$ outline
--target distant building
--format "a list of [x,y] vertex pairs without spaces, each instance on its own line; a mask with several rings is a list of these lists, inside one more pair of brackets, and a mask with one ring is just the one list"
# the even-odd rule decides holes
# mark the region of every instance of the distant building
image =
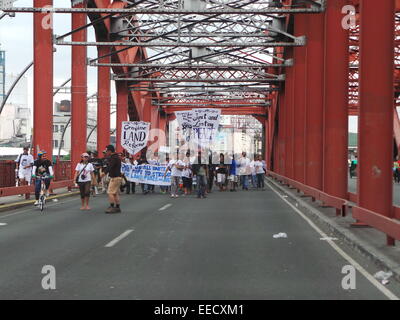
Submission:
[[0,103],[2,102],[5,96],[6,91],[5,90],[5,51],[1,51],[0,49]]
[[[28,105],[28,81],[27,77],[22,77],[14,89],[7,102],[0,116],[0,144],[5,145],[5,144],[16,147],[29,143],[32,130],[30,123],[31,115],[31,111]],[[12,74],[8,74],[5,78],[5,91],[8,91],[10,87],[18,77]]]
[[[54,106],[53,127],[53,145],[54,149],[58,150],[59,149],[64,150],[70,153],[71,151],[71,125],[70,121],[71,115],[71,101],[67,100],[63,100],[58,103],[56,102]],[[97,124],[97,120],[89,116],[88,116],[87,123],[87,138],[90,133],[90,137],[87,143],[87,150],[95,150],[97,146],[97,136],[95,128]],[[93,112],[88,110],[88,115],[94,114]],[[88,109],[94,107],[90,104],[88,104]],[[56,155],[59,153],[57,151]]]

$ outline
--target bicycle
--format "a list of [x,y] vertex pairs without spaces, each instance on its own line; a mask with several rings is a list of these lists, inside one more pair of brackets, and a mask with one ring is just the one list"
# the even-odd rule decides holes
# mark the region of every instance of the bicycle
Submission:
[[49,178],[49,176],[45,175],[44,175],[37,178],[41,180],[41,189],[39,199],[39,203],[38,205],[41,212],[45,209],[44,208],[46,201],[46,189],[45,180]]

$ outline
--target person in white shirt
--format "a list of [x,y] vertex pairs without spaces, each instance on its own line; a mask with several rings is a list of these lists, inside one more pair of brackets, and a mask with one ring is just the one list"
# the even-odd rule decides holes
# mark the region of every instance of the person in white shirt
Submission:
[[[150,165],[159,166],[160,164],[159,155],[158,157],[158,152],[154,152],[153,156],[148,161],[148,162]],[[149,192],[150,190],[153,194],[155,191],[155,185],[153,184],[151,185],[149,185]]]
[[80,163],[78,163],[75,170],[74,181],[78,184],[80,192],[81,200],[82,205],[80,209],[83,210],[90,210],[89,203],[91,187],[91,182],[95,180],[94,171],[95,170],[93,166],[89,161],[89,154],[83,153],[81,157],[82,159]]
[[239,172],[240,180],[241,185],[243,190],[248,190],[248,180],[250,174],[251,176],[250,165],[250,160],[251,159],[247,158],[246,152],[242,152],[242,156],[238,161]]
[[184,162],[184,167],[182,171],[182,177],[184,192],[185,195],[190,195],[192,191],[193,178],[192,165],[190,157],[190,153],[187,153]]
[[170,172],[171,170],[171,198],[178,198],[178,193],[180,180],[182,175],[182,171],[185,167],[185,163],[177,157],[176,158],[169,161],[168,165],[164,174],[164,178],[169,170]]
[[264,175],[265,173],[264,168],[264,164],[261,156],[259,155],[257,158],[257,159],[254,164],[255,164],[255,169],[257,177],[257,189],[260,189],[260,187],[263,191],[265,187],[264,182]]
[[28,147],[24,147],[23,149],[23,153],[19,155],[15,161],[16,163],[17,176],[21,185],[31,185],[32,171],[34,160],[33,156],[28,153],[29,152],[29,148]]
[[253,188],[257,188],[257,179],[256,172],[255,163],[257,160],[257,156],[254,156],[254,160],[251,161],[250,164],[251,180]]

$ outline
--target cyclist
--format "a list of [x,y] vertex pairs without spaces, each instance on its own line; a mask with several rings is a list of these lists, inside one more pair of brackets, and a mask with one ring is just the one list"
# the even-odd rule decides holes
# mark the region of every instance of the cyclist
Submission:
[[41,177],[49,177],[44,179],[46,190],[46,197],[49,196],[48,192],[50,185],[51,180],[54,176],[54,173],[51,161],[46,158],[46,151],[39,151],[38,154],[38,159],[34,162],[33,167],[32,176],[35,180],[35,197],[36,201],[34,204],[36,207],[39,203],[39,200],[41,188],[41,179],[35,179]]

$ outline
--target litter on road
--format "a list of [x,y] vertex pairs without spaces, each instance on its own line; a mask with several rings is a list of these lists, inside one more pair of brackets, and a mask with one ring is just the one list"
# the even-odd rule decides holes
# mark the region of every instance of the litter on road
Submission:
[[278,238],[287,238],[288,237],[286,233],[280,233],[273,235],[273,238],[277,239]]

